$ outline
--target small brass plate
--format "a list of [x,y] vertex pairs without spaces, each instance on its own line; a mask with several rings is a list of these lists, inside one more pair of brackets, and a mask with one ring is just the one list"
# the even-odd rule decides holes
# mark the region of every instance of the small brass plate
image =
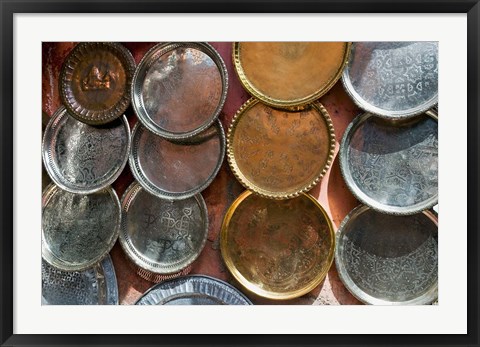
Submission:
[[235,42],[233,48],[233,58],[235,69],[243,86],[249,93],[270,106],[284,108],[292,108],[301,107],[317,99],[330,90],[340,77],[349,55],[350,49],[350,43],[342,42]]
[[230,207],[224,219],[221,232],[221,253],[230,272],[246,289],[258,295],[273,299],[289,299],[298,297],[314,289],[325,277],[332,263],[335,246],[335,239],[332,223],[323,208],[311,195],[303,194],[296,198],[287,200],[277,200],[265,199],[246,190]]
[[309,190],[320,181],[330,166],[333,158],[335,146],[335,136],[332,122],[325,108],[320,104],[311,104],[306,108],[300,111],[291,111],[274,109],[261,103],[256,99],[252,98],[245,103],[236,114],[229,129],[227,141],[227,158],[233,172],[239,181],[248,189],[267,198],[280,199],[286,199],[294,197]]

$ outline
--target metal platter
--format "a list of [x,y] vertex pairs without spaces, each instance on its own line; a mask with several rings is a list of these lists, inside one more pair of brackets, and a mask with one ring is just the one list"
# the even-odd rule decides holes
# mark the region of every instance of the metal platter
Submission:
[[297,108],[302,107],[314,101],[326,93],[336,82],[340,77],[349,55],[350,49],[350,43],[342,42],[236,42],[233,46],[233,60],[236,71],[241,83],[248,92],[262,102],[273,107],[282,108]]
[[137,182],[133,182],[122,196],[122,225],[119,238],[121,246],[128,257],[137,267],[152,275],[152,277],[141,276],[158,283],[154,275],[176,274],[189,266],[199,256],[205,245],[208,233],[208,214],[206,205],[201,194],[182,200],[168,200],[157,197],[148,192]]
[[59,270],[42,260],[42,304],[47,305],[118,305],[118,292],[117,281],[112,261],[108,254],[101,262],[86,270],[81,272],[66,272]]
[[222,124],[218,120],[210,128],[192,138],[181,140],[168,140],[154,134],[138,123],[134,128],[132,136],[132,146],[129,159],[130,168],[134,176],[143,187],[152,194],[165,199],[185,199],[203,191],[214,179],[221,167],[225,153],[225,136]]
[[335,256],[337,269],[342,281],[350,292],[361,301],[368,304],[391,305],[418,305],[431,303],[437,298],[438,284],[438,221],[435,215],[429,211],[407,216],[398,216],[382,214],[362,204],[354,209],[343,221],[338,232]]
[[438,42],[364,42],[352,44],[349,61],[343,72],[342,79],[345,89],[357,105],[366,111],[382,117],[394,119],[405,118],[421,114],[435,105],[438,100]]
[[95,125],[108,123],[121,116],[130,104],[130,90],[135,67],[135,62],[131,53],[122,44],[107,42],[86,42],[77,44],[64,61],[60,74],[59,81],[60,95],[62,102],[72,116],[85,123]]
[[221,280],[207,276],[201,275],[190,275],[163,282],[152,287],[137,300],[136,305],[252,305],[251,301],[233,286]]
[[248,191],[244,191],[234,202],[226,213],[222,226],[220,246],[222,255],[228,269],[240,284],[250,291],[263,297],[274,299],[289,299],[298,297],[314,289],[325,277],[333,261],[335,239],[332,223],[324,210],[315,198],[307,194],[288,200],[279,200],[265,199]]
[[357,198],[365,204],[384,213],[395,214],[412,214],[430,208],[436,204],[438,199],[438,124],[436,115],[432,110],[417,117],[399,121],[388,120],[376,117],[368,113],[357,116],[345,131],[340,148],[340,165],[342,174],[348,187]]
[[290,111],[272,108],[261,103],[256,98],[250,98],[238,111],[234,117],[229,129],[227,143],[227,158],[233,173],[244,187],[264,197],[276,199],[289,199],[309,190],[324,176],[332,162],[335,146],[335,136],[332,122],[325,108],[319,103],[312,104],[301,111]]
[[183,139],[194,136],[209,128],[217,118],[222,109],[226,98],[228,87],[228,76],[226,67],[221,57],[212,46],[206,43],[183,43],[166,43],[159,44],[150,49],[141,60],[133,78],[132,89],[132,104],[141,123],[151,131],[160,136],[171,139]]
[[57,185],[52,184],[44,190],[42,201],[42,253],[43,259],[53,266],[64,271],[82,271],[91,267],[103,259],[110,251],[117,239],[120,228],[121,213],[119,200],[114,190],[110,187],[89,195],[74,194],[61,189]]
[[50,177],[59,187],[72,193],[87,194],[101,190],[108,186],[116,180],[127,163],[131,141],[129,124],[125,116],[101,126],[92,126],[79,121],[69,115],[68,111],[62,106],[55,113],[50,120],[45,131],[42,146],[43,161]]

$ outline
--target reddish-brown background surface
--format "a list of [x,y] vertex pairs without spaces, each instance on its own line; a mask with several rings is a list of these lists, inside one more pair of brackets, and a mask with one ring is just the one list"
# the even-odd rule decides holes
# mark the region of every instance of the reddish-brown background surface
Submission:
[[[220,172],[212,183],[202,194],[207,204],[209,219],[209,231],[207,243],[198,259],[193,264],[191,274],[204,274],[227,281],[241,290],[256,304],[361,304],[348,291],[340,280],[334,263],[325,280],[314,290],[297,299],[282,301],[269,300],[250,294],[237,283],[226,268],[221,257],[219,246],[219,237],[222,220],[229,206],[244,190],[234,177],[225,158]],[[317,198],[330,216],[336,229],[343,219],[358,203],[346,186],[340,172],[337,156],[331,168],[321,182],[309,192]],[[76,43],[43,43],[42,50],[42,110],[46,116],[44,122],[51,116],[61,104],[58,89],[58,78],[63,61]],[[120,304],[132,304],[153,284],[139,277],[126,258],[118,242],[117,242],[110,253],[114,264],[118,283]],[[338,151],[338,145],[348,124],[359,111],[346,94],[340,81],[319,100],[327,109],[334,123],[337,145],[336,154]],[[234,71],[231,58],[232,44],[224,42],[219,43],[211,42],[212,46],[218,51],[224,60],[228,70],[229,88],[224,108],[219,117],[226,130],[230,124],[232,117],[249,96],[242,87]],[[133,179],[128,164],[119,178],[112,185],[120,198]],[[123,43],[132,53],[137,64],[149,48],[156,43]],[[126,112],[131,128],[138,121],[133,110],[130,106]]]

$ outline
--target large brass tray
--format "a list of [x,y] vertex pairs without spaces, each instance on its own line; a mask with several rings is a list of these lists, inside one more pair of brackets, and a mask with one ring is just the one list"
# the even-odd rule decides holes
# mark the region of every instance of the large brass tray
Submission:
[[318,201],[310,195],[303,194],[293,199],[285,200],[265,199],[246,190],[231,206],[227,212],[222,225],[220,246],[222,255],[228,269],[240,284],[253,293],[270,299],[289,299],[298,297],[314,289],[325,277],[333,261],[335,240],[332,223]]

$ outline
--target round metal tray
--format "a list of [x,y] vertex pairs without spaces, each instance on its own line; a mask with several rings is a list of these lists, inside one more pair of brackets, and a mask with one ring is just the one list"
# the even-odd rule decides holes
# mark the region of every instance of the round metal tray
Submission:
[[207,276],[201,275],[191,275],[163,282],[152,287],[137,300],[136,305],[252,305],[250,300],[233,286],[221,280]]
[[427,113],[407,120],[395,121],[382,119],[367,113],[357,116],[345,131],[340,148],[340,163],[341,171],[347,185],[354,195],[363,203],[382,212],[392,214],[412,214],[430,208],[436,204],[438,199],[438,124],[436,115],[432,110]]
[[118,305],[118,290],[116,277],[112,261],[108,254],[101,262],[86,270],[81,272],[66,272],[59,270],[42,260],[42,304],[49,305]]
[[72,193],[87,194],[101,190],[113,183],[120,175],[127,162],[130,149],[130,128],[126,116],[122,117],[102,126],[92,126],[81,122],[70,116],[68,111],[62,106],[57,110],[48,123],[44,134],[42,146],[42,156],[45,167],[50,177],[59,187]]
[[352,211],[343,221],[337,234],[337,245],[335,255],[337,269],[342,281],[350,292],[361,301],[368,304],[389,305],[412,305],[429,304],[437,299],[438,283],[438,221],[436,216],[429,211],[407,216],[399,216],[382,214],[364,205],[360,205]]
[[82,271],[91,267],[103,259],[110,251],[117,239],[120,228],[121,211],[119,200],[114,190],[110,187],[98,192],[87,195],[74,194],[61,189],[52,183],[44,191],[42,201],[42,258],[51,265],[63,271]]
[[236,72],[244,88],[253,96],[272,107],[283,108],[300,108],[316,100],[330,90],[339,78],[348,59],[350,48],[350,43],[342,42],[236,42],[233,46],[233,60]]
[[322,105],[317,103],[311,105],[301,111],[289,111],[272,108],[261,103],[253,97],[241,107],[233,119],[228,132],[227,145],[227,158],[233,173],[243,186],[264,197],[276,199],[289,199],[309,190],[324,176],[332,162],[335,146],[335,136],[332,122],[328,113]]
[[222,226],[220,245],[222,255],[228,269],[240,284],[250,291],[263,297],[274,299],[289,299],[298,297],[314,289],[325,277],[333,261],[335,239],[332,223],[324,210],[315,198],[307,194],[288,200],[277,200],[265,199],[248,191],[244,191],[234,202],[226,213]]
[[395,119],[406,118],[420,114],[433,107],[438,102],[438,42],[425,42],[370,42],[354,43],[351,47],[351,53],[348,63],[343,72],[342,80],[346,91],[357,105],[366,111],[385,118]]
[[212,46],[206,43],[184,43],[165,43],[159,44],[150,49],[141,60],[133,78],[132,89],[132,104],[139,119],[146,128],[160,136],[171,139],[182,139],[194,136],[209,128],[217,118],[222,109],[226,98],[228,87],[228,76],[226,67],[221,57]]
[[208,233],[208,214],[206,205],[201,194],[182,200],[166,200],[155,196],[146,191],[137,182],[133,182],[127,189],[122,198],[122,226],[119,238],[121,246],[130,260],[145,273],[150,273],[153,277],[141,276],[155,282],[155,275],[175,274],[186,268],[197,259],[204,247]]
[[59,79],[60,95],[62,102],[72,116],[83,122],[94,125],[109,123],[122,115],[130,104],[130,90],[135,67],[135,62],[131,53],[122,44],[109,42],[85,42],[79,44],[72,50],[63,63]]
[[129,160],[131,171],[138,182],[150,193],[165,199],[185,199],[199,193],[209,186],[219,171],[225,155],[225,136],[222,124],[218,120],[210,128],[192,138],[181,140],[168,140],[154,134],[138,123],[134,128],[132,136],[132,145]]

